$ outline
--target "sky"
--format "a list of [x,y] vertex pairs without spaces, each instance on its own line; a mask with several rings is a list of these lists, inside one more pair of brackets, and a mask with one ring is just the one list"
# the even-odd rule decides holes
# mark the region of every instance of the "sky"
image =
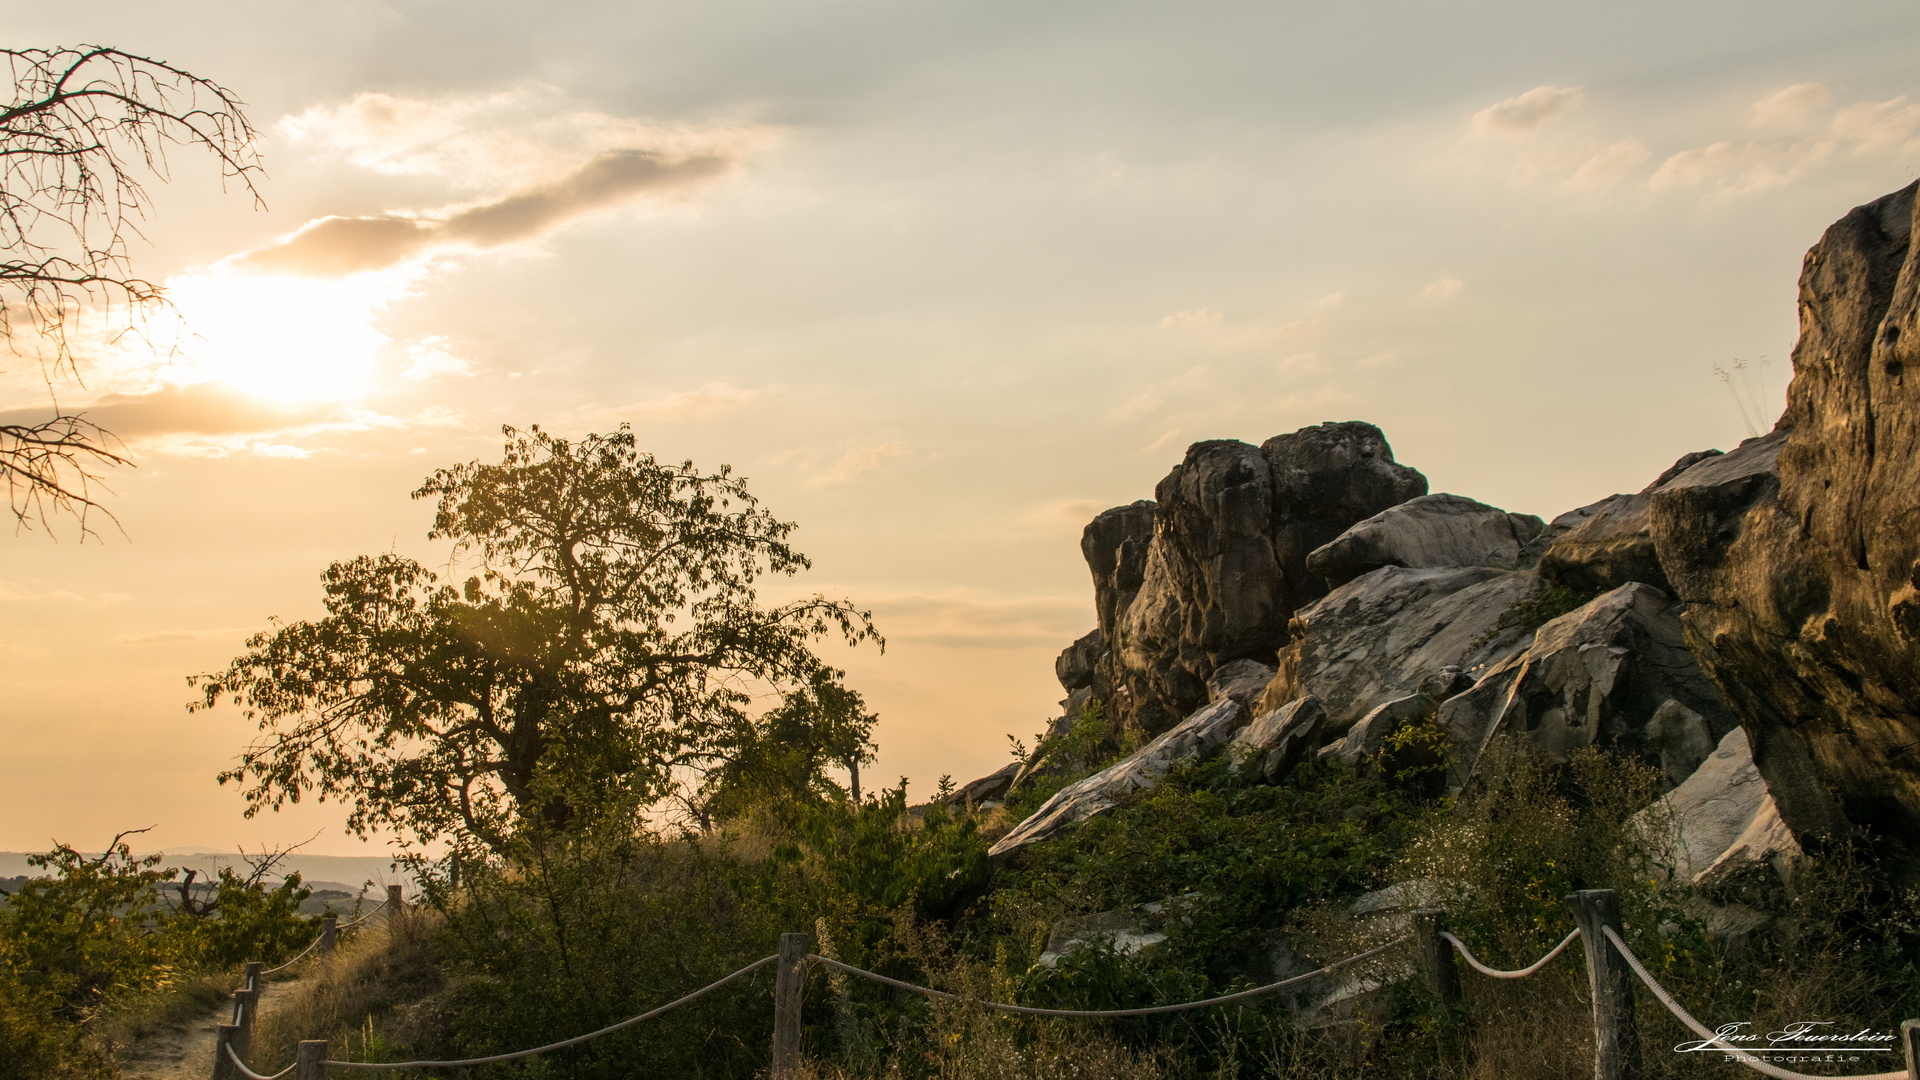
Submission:
[[[331,803],[243,820],[238,792],[213,782],[252,734],[235,709],[187,714],[187,675],[223,668],[253,631],[321,614],[318,574],[333,560],[392,550],[431,561],[430,508],[407,496],[434,467],[499,456],[503,423],[575,436],[628,422],[659,459],[734,466],[815,563],[785,590],[843,596],[872,609],[888,649],[825,650],[881,715],[876,779],[910,778],[910,794],[992,772],[1057,709],[1051,659],[1095,621],[1078,533],[1097,511],[1144,497],[1197,439],[1263,439],[1325,420],[1373,421],[1432,487],[1545,517],[1646,483],[1685,452],[1732,445],[1773,421],[1784,398],[1801,256],[1846,210],[1911,182],[1920,168],[1920,10],[1907,3],[1026,3],[905,0],[810,3],[3,3],[10,47],[98,42],[166,59],[235,90],[260,132],[262,209],[191,152],[176,151],[131,253],[137,271],[167,287],[180,318],[139,338],[81,335],[80,382],[57,385],[61,401],[120,433],[136,463],[109,478],[118,526],[82,543],[68,522],[0,540],[0,849],[96,846],[121,829],[151,826],[150,847],[308,843],[310,853],[368,854]],[[0,376],[0,422],[45,410],[39,367],[17,356]]]

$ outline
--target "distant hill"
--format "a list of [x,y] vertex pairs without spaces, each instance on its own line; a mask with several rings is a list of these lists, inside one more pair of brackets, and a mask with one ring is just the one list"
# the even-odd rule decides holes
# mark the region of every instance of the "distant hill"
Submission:
[[[277,869],[279,874],[299,872],[304,883],[318,890],[329,890],[357,896],[363,889],[383,897],[386,884],[401,884],[408,896],[416,895],[418,887],[390,857],[305,855],[296,853],[283,860]],[[169,853],[160,865],[198,871],[201,879],[216,877],[220,867],[231,867],[244,872],[246,865],[237,853],[213,852],[203,848],[189,848],[177,855]],[[0,852],[0,879],[30,876],[44,876],[44,872],[29,866],[26,852]]]

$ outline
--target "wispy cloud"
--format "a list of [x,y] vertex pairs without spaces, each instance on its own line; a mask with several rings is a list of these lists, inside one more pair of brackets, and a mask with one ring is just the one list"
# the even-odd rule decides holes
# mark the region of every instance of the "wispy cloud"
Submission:
[[1040,646],[1055,649],[1087,631],[1094,621],[1090,600],[1048,597],[1005,601],[982,596],[972,590],[957,590],[950,593],[882,597],[871,600],[876,622],[884,628],[890,643],[949,649],[1019,649]]
[[1159,324],[1162,329],[1173,330],[1197,329],[1216,326],[1222,323],[1226,315],[1222,312],[1203,308],[1196,310],[1183,310],[1164,317]]
[[1194,365],[1181,374],[1154,382],[1110,411],[1110,417],[1117,420],[1155,411],[1161,408],[1170,395],[1187,392],[1203,384],[1208,378],[1209,370],[1206,365]]
[[1473,116],[1473,125],[1478,130],[1508,135],[1526,135],[1534,133],[1552,121],[1578,108],[1584,98],[1583,89],[1542,85],[1483,109]]
[[[1549,130],[1547,125],[1577,108],[1586,98],[1578,88],[1538,87],[1473,114],[1468,135],[1456,151],[1480,166],[1503,172],[1513,185],[1554,188],[1591,197],[1624,192],[1692,192],[1709,199],[1738,197],[1792,184],[1818,168],[1843,161],[1903,159],[1920,152],[1920,106],[1903,97],[1837,106],[1834,89],[1821,83],[1797,83],[1768,93],[1753,102],[1743,121],[1726,128],[1721,137],[1662,150],[1633,135],[1603,132],[1599,120]],[[1488,132],[1516,138],[1485,139]]]
[[1429,284],[1422,290],[1420,297],[1424,302],[1443,302],[1455,298],[1465,287],[1464,281],[1449,274]]
[[99,592],[87,595],[60,588],[40,589],[0,579],[0,604],[45,604],[68,605],[95,608],[107,607],[128,601],[132,598],[127,594],[116,592]]
[[850,447],[831,465],[807,479],[803,485],[809,489],[818,489],[847,483],[856,477],[879,467],[890,459],[911,455],[912,451],[904,441],[890,440],[876,445],[861,447]]

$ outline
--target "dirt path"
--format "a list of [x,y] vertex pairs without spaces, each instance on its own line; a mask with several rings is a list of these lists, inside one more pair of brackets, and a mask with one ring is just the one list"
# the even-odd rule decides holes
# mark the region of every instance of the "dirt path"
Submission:
[[[212,1074],[213,1051],[216,1025],[232,1022],[233,1002],[229,1000],[221,1003],[177,1029],[154,1033],[131,1046],[120,1058],[121,1080],[208,1080]],[[277,996],[284,993],[289,983],[265,980],[260,997],[260,1008],[262,1015]]]

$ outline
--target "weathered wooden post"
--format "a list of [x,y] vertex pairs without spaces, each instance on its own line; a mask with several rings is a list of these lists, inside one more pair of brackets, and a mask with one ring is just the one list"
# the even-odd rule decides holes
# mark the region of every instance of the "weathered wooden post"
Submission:
[[295,1080],[324,1080],[325,1068],[324,1063],[328,1045],[326,1040],[303,1040],[298,1043],[295,1072]]
[[1413,926],[1416,935],[1419,963],[1428,988],[1439,1001],[1444,1020],[1450,1024],[1455,1018],[1461,1002],[1461,987],[1451,944],[1439,935],[1444,928],[1444,909],[1432,908],[1414,911],[1412,918]]
[[239,1075],[227,1048],[232,1045],[236,1031],[236,1024],[221,1024],[216,1026],[216,1037],[212,1070],[212,1080],[238,1080]]
[[780,939],[774,999],[775,1008],[771,1080],[789,1080],[800,1064],[801,1023],[804,983],[804,965],[810,941],[806,933],[783,933]]
[[1617,892],[1611,890],[1581,890],[1565,898],[1579,926],[1588,969],[1593,1000],[1595,1039],[1594,1080],[1634,1080],[1640,1075],[1642,1064],[1634,1013],[1633,973],[1621,953],[1606,937],[1603,928],[1609,927],[1622,934]]
[[318,949],[321,956],[328,956],[333,954],[337,947],[337,916],[327,915],[322,918],[320,938]]
[[232,1016],[235,1032],[232,1040],[236,1052],[245,1058],[250,1052],[251,1044],[251,1033],[260,992],[257,988],[236,990],[233,994],[234,1006]]
[[245,963],[244,976],[244,988],[250,990],[258,989],[262,981],[264,966],[263,962],[254,961]]
[[1920,1020],[1907,1020],[1901,1024],[1901,1034],[1909,1080],[1920,1080]]

